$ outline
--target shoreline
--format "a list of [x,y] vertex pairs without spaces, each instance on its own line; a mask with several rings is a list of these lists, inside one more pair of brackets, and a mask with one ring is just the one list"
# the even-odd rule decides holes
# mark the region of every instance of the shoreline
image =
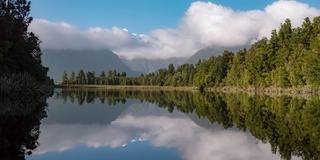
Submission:
[[210,88],[209,90],[218,92],[229,93],[243,93],[251,95],[266,95],[272,97],[286,96],[299,97],[303,97],[320,96],[320,87],[316,88],[308,87],[309,86],[297,87],[290,87],[288,88],[272,87],[256,88],[252,87],[246,88],[234,87],[226,86],[224,87]]
[[195,91],[199,89],[196,87],[192,87],[186,86],[182,87],[164,86],[140,86],[122,85],[55,85],[55,88],[81,88],[104,89],[122,89],[139,90],[180,90],[191,91]]
[[[233,87],[229,86],[226,86],[222,87],[213,87],[205,88],[204,92],[205,91],[211,92],[234,93],[243,93],[251,95],[265,95],[273,97],[282,96],[286,95],[289,96],[298,97],[302,96],[303,97],[315,96],[320,96],[320,87],[316,88],[308,87],[309,86],[297,87],[284,88],[276,87],[271,87],[257,88],[251,87],[247,88]],[[198,87],[185,86],[181,87],[167,86],[141,86],[121,85],[55,85],[55,88],[76,88],[99,89],[117,89],[140,90],[170,90],[191,91],[199,91]]]

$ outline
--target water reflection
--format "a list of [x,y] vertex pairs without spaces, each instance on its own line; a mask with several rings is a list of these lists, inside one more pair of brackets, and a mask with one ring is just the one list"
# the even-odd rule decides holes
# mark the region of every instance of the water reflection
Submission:
[[38,139],[40,132],[40,120],[46,117],[46,113],[45,108],[46,104],[44,99],[37,99],[39,98],[31,99],[25,99],[15,100],[7,98],[0,98],[0,115],[1,119],[0,124],[0,151],[1,159],[6,160],[16,160],[23,159],[27,153],[28,155],[32,154],[33,150],[37,148],[39,144]]
[[132,143],[140,142],[147,142],[156,147],[162,147],[176,149],[182,159],[192,160],[197,159],[281,159],[295,159],[297,155],[303,159],[319,159],[320,144],[318,140],[320,131],[319,120],[320,112],[319,105],[320,101],[317,97],[307,99],[288,97],[282,97],[272,98],[264,96],[251,96],[235,94],[226,95],[212,93],[208,94],[176,91],[118,91],[96,90],[63,90],[60,95],[61,101],[49,100],[50,108],[49,117],[43,121],[41,128],[42,132],[40,139],[41,145],[37,150],[36,154],[41,155],[52,152],[66,152],[80,145],[95,148],[105,147],[116,148],[126,147]]
[[[67,124],[48,124],[42,125],[42,133],[40,137],[41,146],[37,150],[37,154],[43,154],[53,152],[60,152],[67,151],[82,145],[95,148],[107,147],[116,148],[129,146],[140,141],[146,142],[150,143],[153,147],[162,147],[176,149],[181,159],[189,160],[208,159],[266,159],[275,159],[279,156],[271,154],[269,145],[257,142],[251,135],[245,132],[234,130],[236,129],[225,130],[218,125],[213,125],[212,128],[204,128],[199,126],[195,123],[186,115],[175,110],[169,117],[167,111],[154,105],[147,103],[143,103],[142,107],[137,105],[130,106],[114,121],[108,125]],[[93,155],[84,155],[88,158]]]

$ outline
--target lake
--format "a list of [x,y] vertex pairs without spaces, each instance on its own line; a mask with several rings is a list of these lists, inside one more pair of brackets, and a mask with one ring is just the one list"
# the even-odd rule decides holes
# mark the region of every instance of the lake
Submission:
[[[254,160],[299,159],[320,159],[320,99],[316,97],[303,98],[299,97],[282,96],[273,98],[261,95],[257,96],[240,94],[205,93],[186,91],[152,91],[88,89],[56,89],[54,94],[46,100],[42,100],[20,104],[3,101],[1,114],[2,118],[0,134],[2,143],[1,148],[5,159],[23,159],[24,155],[26,160],[54,160],[58,159],[97,160],[107,159],[120,160],[128,159],[133,160],[213,160]],[[6,107],[14,103],[14,107]]]

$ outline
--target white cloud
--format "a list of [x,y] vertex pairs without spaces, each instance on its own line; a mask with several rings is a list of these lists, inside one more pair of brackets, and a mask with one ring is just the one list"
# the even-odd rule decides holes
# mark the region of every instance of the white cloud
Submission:
[[40,19],[35,19],[32,23],[30,27],[31,31],[35,32],[40,38],[43,42],[42,47],[48,49],[74,49],[78,50],[85,49],[108,49],[108,48],[112,49],[124,46],[128,46],[135,45],[132,43],[136,43],[135,37],[126,31],[126,29],[122,29],[115,27],[108,29],[102,28],[100,27],[90,28],[86,31],[84,31],[71,25],[64,22],[56,23],[50,22],[46,20]]
[[320,10],[303,3],[295,1],[286,1],[277,1],[267,6],[263,10],[235,11],[230,8],[219,5],[209,2],[202,2],[200,1],[192,3],[181,20],[178,28],[172,29],[156,29],[151,34],[141,36],[136,34],[130,33],[128,29],[123,29],[115,27],[108,29],[97,27],[91,28],[85,31],[63,22],[57,23],[39,19],[35,19],[30,26],[30,30],[35,32],[43,42],[42,47],[45,48],[68,49],[110,49],[114,51],[119,55],[129,59],[136,58],[157,58],[180,57],[188,57],[201,48],[212,45],[226,47],[234,47],[249,44],[256,39],[265,36],[269,36],[272,29],[278,29],[280,25],[287,18],[291,19],[293,27],[300,26],[306,16],[311,18],[320,15]]
[[236,12],[229,8],[228,8],[208,2],[209,3],[199,2],[195,2],[190,7],[182,21],[181,27],[184,32],[188,34],[195,39],[198,43],[206,45],[214,45],[227,47],[232,46],[239,46],[244,45],[249,43],[252,38],[256,38],[258,35],[256,31],[264,25],[260,23],[259,24],[261,16],[265,13],[261,11]]
[[300,26],[301,25],[300,21],[304,19],[306,17],[310,17],[319,16],[319,12],[320,13],[318,9],[310,7],[308,4],[301,3],[296,1],[286,1],[282,0],[274,3],[272,5],[268,5],[265,9],[265,13],[270,16],[271,16],[274,21],[279,22],[283,22],[283,19],[288,18],[290,18],[295,24],[294,23],[295,26],[299,25]]

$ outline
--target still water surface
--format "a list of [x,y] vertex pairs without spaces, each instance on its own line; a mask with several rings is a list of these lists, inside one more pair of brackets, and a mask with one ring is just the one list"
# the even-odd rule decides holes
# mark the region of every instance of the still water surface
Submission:
[[52,97],[47,99],[48,106],[46,109],[47,117],[41,119],[40,132],[38,140],[40,145],[33,151],[31,156],[26,156],[26,160],[51,160],[62,159],[93,160],[108,159],[121,160],[125,159],[182,160],[251,160],[302,159],[318,159],[320,147],[319,139],[319,107],[315,107],[320,101],[316,99],[306,100],[301,98],[284,97],[272,98],[264,96],[228,95],[212,93],[208,94],[176,91],[118,91],[96,90],[57,90]]

